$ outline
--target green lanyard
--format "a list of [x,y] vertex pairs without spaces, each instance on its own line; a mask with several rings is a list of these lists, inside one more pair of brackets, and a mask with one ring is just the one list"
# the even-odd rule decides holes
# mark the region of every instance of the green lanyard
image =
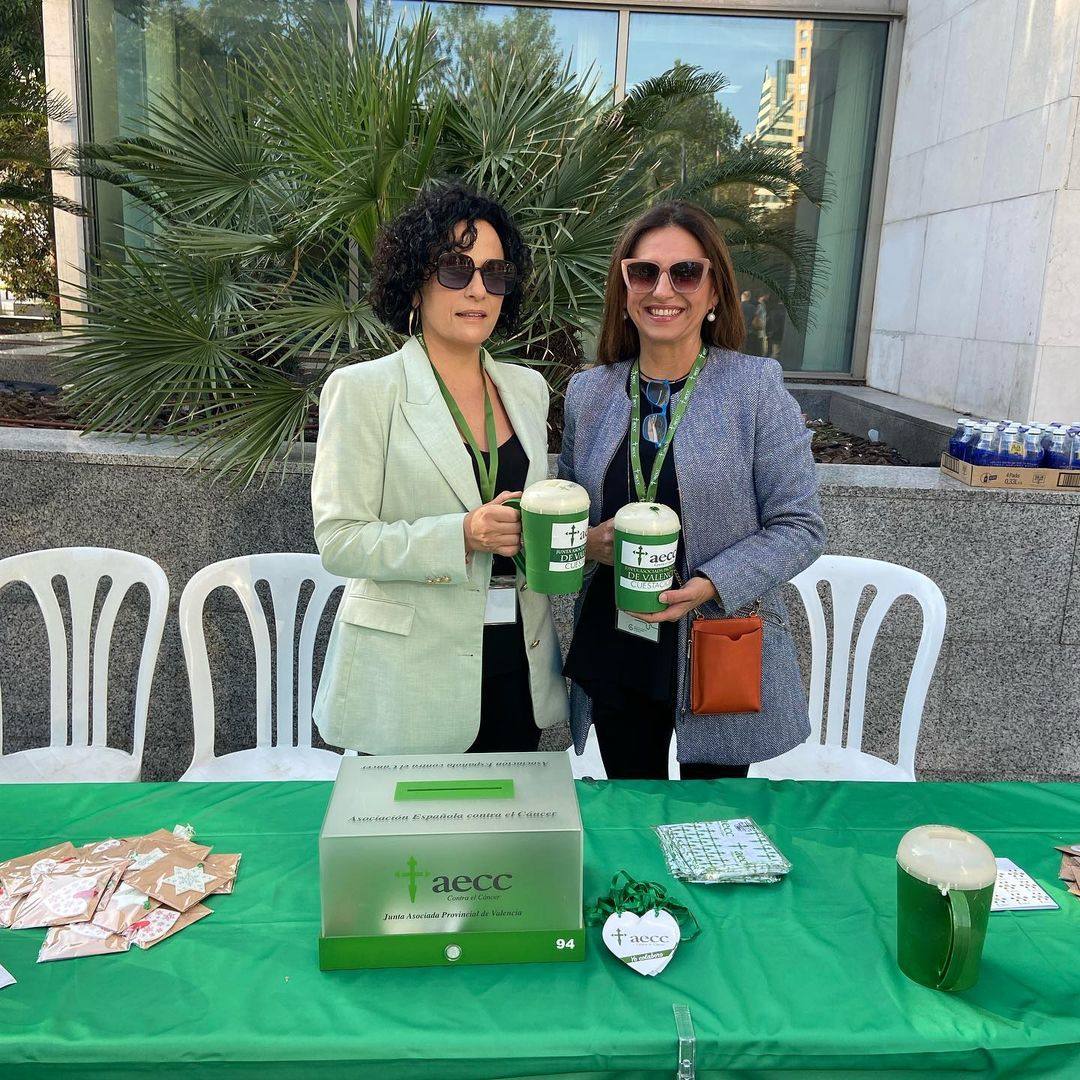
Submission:
[[[487,462],[470,428],[453,396],[432,362],[431,367],[445,402],[457,426],[467,442],[477,464],[480,481],[480,488],[485,504],[494,500],[499,458],[496,427],[493,410],[487,387],[487,380],[481,364],[481,374],[484,388],[485,428],[489,450]],[[427,354],[427,348],[422,335],[417,335],[417,340]]]
[[630,381],[631,413],[629,449],[635,488],[638,502],[655,502],[662,466],[687,407],[708,353],[707,346],[703,345],[690,371],[671,417],[666,435],[658,449],[652,468],[647,489],[642,468],[640,451],[641,425],[640,383],[639,362],[635,360],[631,370]]

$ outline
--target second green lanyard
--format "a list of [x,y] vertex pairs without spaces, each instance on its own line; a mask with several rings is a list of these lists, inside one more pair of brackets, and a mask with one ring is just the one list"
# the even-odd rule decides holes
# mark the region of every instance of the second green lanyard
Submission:
[[631,415],[629,449],[636,495],[639,502],[655,502],[662,465],[671,446],[677,429],[684,415],[697,381],[708,355],[707,347],[703,345],[694,362],[672,414],[666,434],[657,451],[647,486],[645,481],[641,461],[640,443],[641,433],[640,373],[638,360],[632,364],[630,379]]

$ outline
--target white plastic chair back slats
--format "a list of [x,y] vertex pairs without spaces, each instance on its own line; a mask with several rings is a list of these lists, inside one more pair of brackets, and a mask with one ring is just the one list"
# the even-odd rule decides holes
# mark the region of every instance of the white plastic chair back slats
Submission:
[[[83,547],[39,550],[0,560],[0,588],[19,581],[31,588],[45,623],[50,657],[50,746],[8,755],[9,761],[0,760],[0,780],[75,781],[139,779],[151,687],[168,607],[169,589],[166,574],[154,560],[121,550]],[[133,725],[133,747],[131,755],[108,747],[108,692],[110,652],[116,619],[125,598],[135,584],[145,586],[149,595],[149,616],[138,668]],[[70,600],[71,646],[71,710],[68,714],[68,636],[52,579],[64,577]],[[101,581],[107,577],[110,583],[94,630],[94,605]],[[0,698],[0,755],[3,750],[2,702]],[[93,630],[93,664],[91,672],[91,637]],[[77,749],[96,751],[78,756]]]
[[[179,607],[181,635],[191,688],[194,730],[193,763],[182,779],[257,778],[260,761],[272,763],[272,771],[262,775],[263,780],[336,775],[338,755],[311,747],[314,651],[319,624],[333,591],[346,581],[326,572],[316,554],[285,553],[254,555],[216,562],[195,573],[184,590]],[[207,596],[220,586],[234,590],[245,612],[254,643],[256,692],[256,749],[215,757],[215,713],[211,673],[203,630],[203,614]],[[264,580],[269,588],[274,622],[274,659],[267,619],[255,585]],[[315,586],[302,616],[298,642],[296,625],[301,595],[307,582]],[[298,648],[298,682],[294,683],[293,661]]]
[[[752,766],[750,775],[800,779],[830,778],[914,780],[915,755],[923,709],[943,639],[947,615],[944,597],[937,585],[926,576],[907,567],[872,559],[825,555],[793,579],[806,609],[811,642],[811,670],[809,700],[810,737],[803,745],[778,758]],[[896,766],[861,752],[868,677],[872,653],[884,619],[898,599],[909,595],[919,603],[922,613],[922,629],[902,708]],[[817,587],[823,581],[828,583],[832,612],[831,651],[824,606]],[[856,619],[866,588],[873,588],[874,595],[856,632]],[[828,680],[828,703],[825,707],[826,676]]]

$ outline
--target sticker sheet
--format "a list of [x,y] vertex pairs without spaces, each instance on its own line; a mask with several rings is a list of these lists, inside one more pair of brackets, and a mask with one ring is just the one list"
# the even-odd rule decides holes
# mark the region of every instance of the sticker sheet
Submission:
[[751,818],[725,820],[663,825],[655,827],[670,871],[677,879],[698,883],[776,883],[791,870],[791,864]]

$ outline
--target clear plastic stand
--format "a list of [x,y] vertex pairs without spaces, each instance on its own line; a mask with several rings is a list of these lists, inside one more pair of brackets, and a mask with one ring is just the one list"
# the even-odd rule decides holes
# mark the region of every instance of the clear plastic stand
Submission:
[[678,1067],[675,1080],[695,1080],[695,1060],[696,1038],[690,1012],[689,1006],[682,1004],[674,1004],[673,1008],[678,1038]]

